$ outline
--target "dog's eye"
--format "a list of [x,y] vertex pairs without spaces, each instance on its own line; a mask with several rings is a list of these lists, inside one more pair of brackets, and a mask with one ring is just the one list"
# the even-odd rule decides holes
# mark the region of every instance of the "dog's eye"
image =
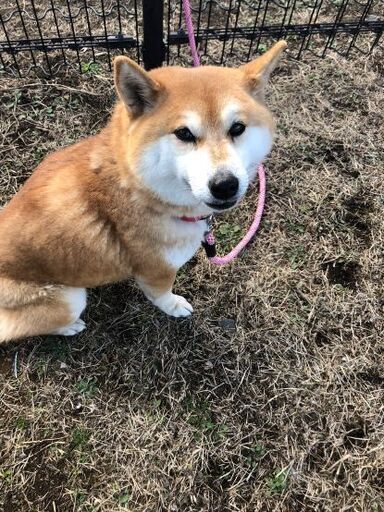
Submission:
[[192,143],[196,142],[196,138],[192,133],[187,127],[183,127],[178,129],[177,129],[173,132],[176,137],[180,140],[184,142]]
[[237,137],[239,136],[245,131],[246,127],[243,123],[239,122],[235,122],[231,127],[229,131],[229,135],[232,137]]

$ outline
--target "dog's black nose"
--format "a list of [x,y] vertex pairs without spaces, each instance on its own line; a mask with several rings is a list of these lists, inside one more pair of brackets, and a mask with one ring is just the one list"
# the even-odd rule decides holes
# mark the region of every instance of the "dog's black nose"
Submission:
[[231,173],[227,171],[218,171],[210,180],[208,184],[210,190],[213,197],[217,199],[225,200],[233,198],[236,194],[238,190],[239,186],[239,180]]

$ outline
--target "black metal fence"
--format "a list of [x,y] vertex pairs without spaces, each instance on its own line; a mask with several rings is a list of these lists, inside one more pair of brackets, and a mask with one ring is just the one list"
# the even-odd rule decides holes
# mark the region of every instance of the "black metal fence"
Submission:
[[[45,0],[3,0],[0,10],[0,73],[26,74],[32,70],[48,75],[53,75],[66,65],[75,65],[83,73],[98,72],[102,66],[111,66],[112,56],[118,53],[125,53],[150,68],[166,63],[189,63],[190,59],[181,0]],[[381,46],[384,27],[384,0],[191,0],[196,39],[203,63],[216,63],[244,62],[261,52],[274,40],[285,37],[289,43],[289,54],[296,59],[310,52],[321,57],[329,51],[335,51],[347,57],[354,52],[368,54],[377,46]]]

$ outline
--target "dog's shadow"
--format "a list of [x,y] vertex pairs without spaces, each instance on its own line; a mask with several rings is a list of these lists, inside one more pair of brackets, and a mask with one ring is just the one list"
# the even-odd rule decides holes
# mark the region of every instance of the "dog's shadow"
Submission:
[[[173,449],[173,441],[185,436],[193,443],[205,438],[208,445],[224,442],[228,427],[217,411],[221,409],[223,403],[229,404],[229,413],[239,415],[239,404],[232,398],[239,388],[238,359],[234,346],[236,332],[230,318],[220,325],[212,317],[223,313],[222,306],[202,308],[203,302],[198,303],[195,314],[187,319],[172,319],[155,309],[130,282],[91,290],[87,309],[83,317],[87,324],[87,329],[75,337],[44,336],[0,347],[0,385],[12,392],[12,404],[19,404],[9,411],[8,432],[14,431],[16,425],[28,423],[30,398],[41,413],[34,419],[34,429],[40,431],[43,440],[48,425],[55,425],[47,438],[59,437],[67,453],[61,460],[62,467],[67,467],[67,457],[74,458],[73,449],[82,457],[82,446],[86,444],[91,435],[90,446],[95,442],[96,457],[100,457],[100,465],[108,462],[123,439],[130,444],[135,429],[147,425],[146,450],[158,450],[149,437],[154,428],[171,445],[166,449]],[[41,443],[29,446],[31,454],[39,453],[38,478],[25,490],[31,498],[63,500],[65,510],[68,506],[62,494],[62,485],[70,487],[70,480],[67,474],[48,463],[49,450],[42,451]],[[198,477],[221,491],[227,484],[222,475],[230,467],[225,460],[224,470],[214,456],[208,456],[206,470]],[[95,471],[92,467],[81,479],[83,489],[91,489]],[[105,434],[112,448],[106,453],[97,451],[105,442]],[[191,299],[193,285],[182,288],[186,298]],[[26,440],[30,443],[29,430],[25,429]],[[37,466],[28,465],[28,472]],[[116,432],[112,421],[117,421]]]
[[[92,382],[94,387],[101,394],[114,391],[151,400],[171,394],[192,394],[200,390],[208,391],[219,383],[220,394],[225,393],[226,383],[225,373],[235,365],[236,357],[232,343],[236,333],[235,320],[220,318],[220,308],[200,309],[187,319],[176,319],[168,317],[152,306],[130,281],[95,289],[89,292],[87,308],[83,316],[88,328],[75,337],[52,336],[38,337],[0,347],[0,372],[5,376],[21,379],[26,378],[37,383],[43,378],[55,381],[60,378],[60,374],[65,373],[67,385],[75,389],[79,389],[78,383]],[[191,299],[191,289],[188,295],[188,288],[185,297]],[[217,317],[212,319],[212,310]]]

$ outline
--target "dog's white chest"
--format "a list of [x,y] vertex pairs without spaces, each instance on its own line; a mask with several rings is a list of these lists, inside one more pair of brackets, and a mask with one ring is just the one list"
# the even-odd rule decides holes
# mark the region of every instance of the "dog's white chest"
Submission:
[[194,223],[188,223],[184,221],[177,221],[176,223],[174,243],[172,244],[164,250],[164,257],[167,263],[174,268],[178,269],[191,259],[198,250],[203,240],[205,231],[208,229],[205,221],[201,221]]

